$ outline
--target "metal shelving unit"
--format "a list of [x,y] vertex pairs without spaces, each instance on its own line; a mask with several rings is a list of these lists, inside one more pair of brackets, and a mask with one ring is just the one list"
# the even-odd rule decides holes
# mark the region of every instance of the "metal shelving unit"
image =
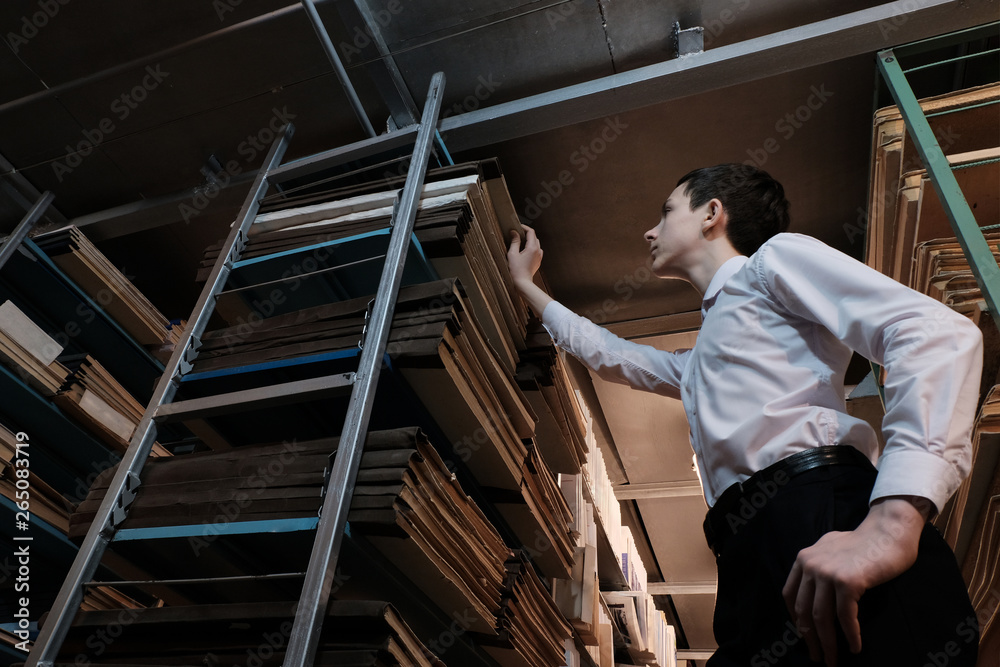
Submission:
[[[356,371],[174,402],[175,395],[197,356],[201,337],[231,274],[238,266],[261,201],[271,186],[292,176],[299,178],[399,146],[395,132],[284,165],[280,164],[294,129],[289,125],[273,144],[199,298],[186,329],[165,370],[52,609],[26,665],[52,665],[81,600],[109,544],[115,539],[140,482],[138,478],[162,423],[185,416],[239,412],[285,400],[351,391],[337,456],[331,470],[320,519],[315,522],[315,535],[286,652],[285,665],[312,665],[345,533],[347,516],[386,347],[392,317],[411,240],[418,203],[435,138],[445,78],[439,72],[431,82],[424,111],[415,133],[406,131],[414,146],[406,182],[395,201],[383,267]],[[133,533],[121,536],[134,540],[152,536]],[[269,531],[274,526],[254,526]]]

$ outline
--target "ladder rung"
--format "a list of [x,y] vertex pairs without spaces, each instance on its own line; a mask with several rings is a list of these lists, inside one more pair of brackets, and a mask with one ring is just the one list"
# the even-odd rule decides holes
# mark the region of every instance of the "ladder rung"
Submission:
[[251,389],[180,401],[159,406],[154,415],[156,422],[166,422],[205,418],[225,414],[275,406],[306,400],[321,398],[338,394],[353,384],[355,377],[355,373],[343,373],[272,385]]
[[356,160],[412,144],[415,140],[420,126],[414,125],[385,134],[319,153],[283,164],[268,171],[267,176],[270,182],[282,182],[314,173],[321,170],[341,165]]
[[174,585],[210,583],[250,582],[302,578],[306,572],[293,572],[289,573],[279,573],[260,575],[249,575],[218,577],[149,580],[113,581],[93,581],[82,584],[87,587],[112,586],[110,587],[133,586]]

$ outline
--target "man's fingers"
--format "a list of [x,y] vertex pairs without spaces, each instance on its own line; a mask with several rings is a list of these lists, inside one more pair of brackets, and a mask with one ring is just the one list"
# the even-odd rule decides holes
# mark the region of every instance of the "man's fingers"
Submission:
[[796,620],[794,607],[802,575],[802,567],[798,560],[796,560],[782,590],[782,593],[788,612],[794,624]]
[[793,619],[797,628],[802,635],[808,648],[811,660],[815,662],[822,660],[822,654],[821,647],[814,624],[812,613],[816,591],[815,586],[815,580],[810,577],[804,577],[799,583],[797,594],[793,608]]
[[836,667],[837,653],[835,618],[834,612],[836,601],[836,595],[832,586],[827,582],[821,582],[817,588],[813,603],[812,616],[815,635],[820,646],[823,658],[827,667]]
[[862,647],[860,625],[858,618],[858,600],[849,594],[842,594],[838,596],[837,613],[840,624],[845,634],[849,648],[852,653],[859,653]]

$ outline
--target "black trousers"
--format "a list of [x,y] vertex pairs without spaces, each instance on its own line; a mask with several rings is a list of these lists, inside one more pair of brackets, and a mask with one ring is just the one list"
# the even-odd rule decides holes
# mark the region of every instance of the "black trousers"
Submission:
[[[814,544],[825,532],[854,530],[865,517],[876,473],[874,468],[843,465],[814,468],[776,484],[747,490],[746,502],[729,508],[726,534],[716,541],[719,580],[713,631],[720,648],[708,662],[708,667],[812,666],[806,644],[791,621],[781,592],[798,552]],[[917,563],[899,577],[867,591],[859,602],[859,616],[863,649],[859,656],[850,653],[839,629],[839,665],[890,667],[975,667],[980,629],[953,553],[936,529],[928,523],[921,536]],[[878,545],[872,545],[871,556],[877,557]]]

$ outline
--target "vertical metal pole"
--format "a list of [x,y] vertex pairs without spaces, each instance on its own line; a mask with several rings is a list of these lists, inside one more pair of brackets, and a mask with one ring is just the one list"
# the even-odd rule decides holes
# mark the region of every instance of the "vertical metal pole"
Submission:
[[879,52],[877,62],[891,93],[899,108],[909,132],[964,252],[995,322],[1000,326],[1000,269],[978,225],[947,160],[906,78],[892,49]]
[[[382,34],[380,25],[370,8],[367,0],[353,0],[352,5],[365,25],[365,30],[370,36],[379,56],[380,63],[372,63],[371,68],[383,67],[402,106],[393,113],[393,120],[401,127],[418,122],[420,112],[406,84],[389,48]],[[347,8],[347,3],[337,3],[342,15]],[[385,99],[392,109],[396,107],[390,99]],[[390,97],[389,96],[384,92],[382,97]]]
[[284,662],[285,667],[307,667],[313,664],[323,620],[330,594],[371,412],[378,376],[386,346],[410,238],[412,232],[440,112],[445,75],[439,72],[432,79],[415,144],[410,168],[397,211],[392,220],[393,228],[364,348],[362,352],[343,431],[330,477],[318,527]]
[[325,52],[333,67],[336,74],[348,97],[351,105],[356,115],[369,137],[375,137],[377,134],[370,122],[359,98],[349,78],[345,69],[314,4],[313,0],[300,0],[311,22]]
[[42,217],[55,197],[50,191],[46,191],[39,199],[14,230],[3,242],[0,252],[0,269],[2,269],[21,243],[27,236],[38,220]]
[[129,482],[141,472],[157,435],[153,416],[159,406],[170,401],[176,393],[180,376],[196,354],[198,342],[207,325],[215,305],[215,296],[223,287],[234,262],[239,258],[245,244],[247,232],[255,217],[268,186],[267,172],[279,163],[285,152],[294,130],[289,124],[272,145],[222,250],[220,258],[205,285],[187,326],[170,359],[141,420],[109,486],[108,490],[54,602],[50,613],[25,663],[26,667],[52,667],[71,623],[79,608],[83,595],[83,585],[92,578],[115,531],[112,516]]

